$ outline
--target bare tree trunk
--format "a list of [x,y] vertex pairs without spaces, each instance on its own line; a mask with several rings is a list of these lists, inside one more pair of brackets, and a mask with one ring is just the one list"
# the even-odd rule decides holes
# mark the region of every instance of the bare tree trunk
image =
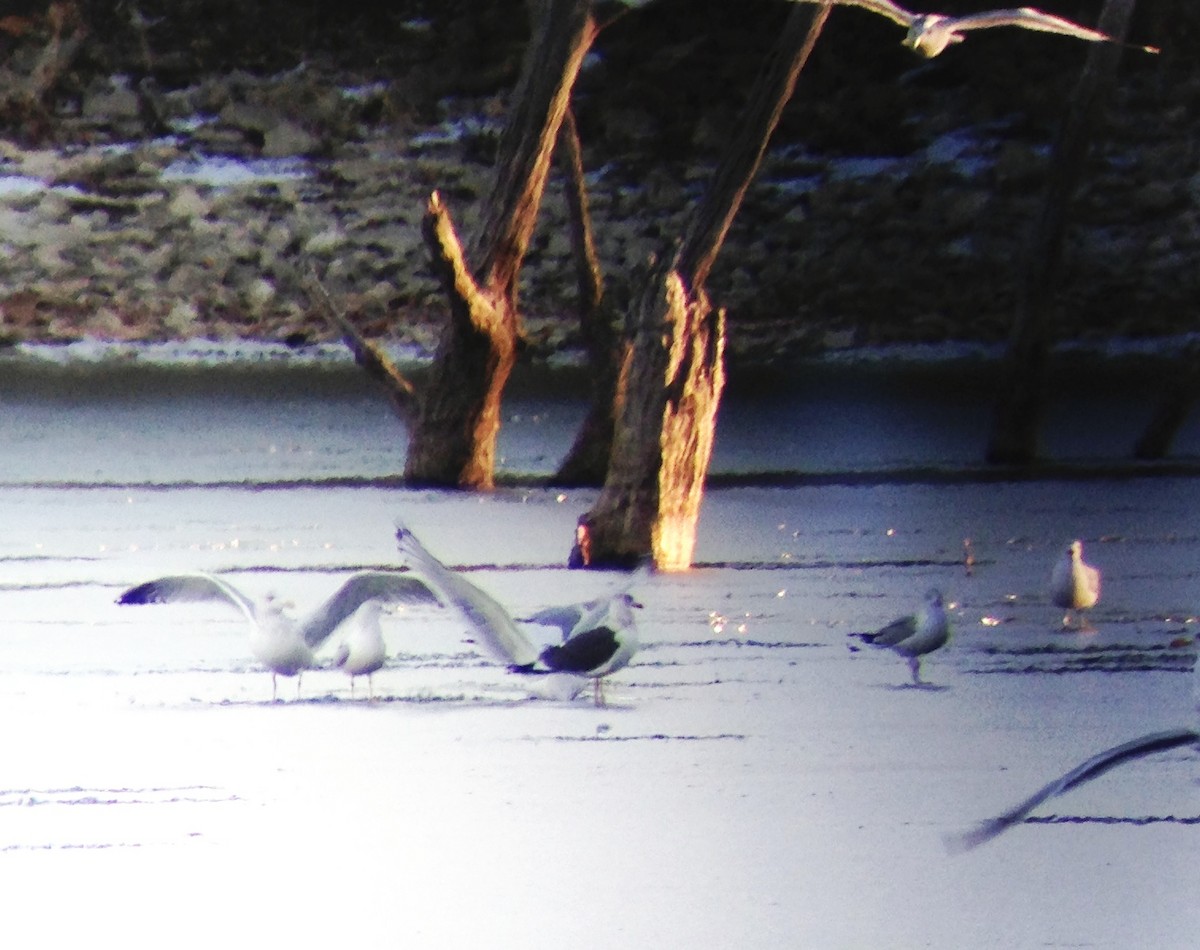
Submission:
[[[1059,271],[1068,209],[1091,139],[1092,132],[1111,86],[1122,51],[1117,43],[1092,44],[1083,70],[1070,99],[1053,149],[1041,214],[1034,229],[1024,269],[1017,308],[1002,369],[999,391],[986,458],[992,464],[1028,464],[1036,459],[1038,431],[1042,412],[1045,368],[1048,354],[1047,316]],[[1106,0],[1096,28],[1123,40],[1136,0]]]
[[724,313],[713,309],[703,286],[800,72],[830,11],[824,4],[810,14],[799,7],[790,14],[782,34],[750,96],[749,103],[672,263],[654,269],[630,316],[630,337],[621,373],[612,456],[604,488],[594,507],[582,519],[586,543],[591,563],[630,563],[649,555],[660,570],[686,570],[691,566],[701,499],[713,443],[716,417],[724,382]]
[[614,425],[614,406],[620,363],[620,344],[614,312],[605,302],[602,270],[595,247],[578,135],[572,113],[568,111],[560,131],[558,158],[564,173],[571,228],[571,240],[580,300],[580,330],[586,352],[591,383],[591,400],[589,409],[573,443],[553,479],[557,485],[600,485],[604,479],[611,450]]
[[1144,460],[1159,460],[1166,456],[1174,439],[1195,403],[1200,392],[1200,348],[1189,346],[1180,358],[1180,364],[1169,382],[1165,393],[1154,415],[1135,445],[1134,457]]
[[314,307],[339,334],[354,356],[356,362],[370,377],[383,385],[399,417],[408,425],[412,424],[416,409],[414,388],[410,381],[403,375],[382,349],[365,337],[361,333],[334,304],[314,272],[302,278],[301,283]]
[[423,392],[408,451],[405,475],[409,482],[490,490],[494,483],[495,440],[499,429],[501,395],[515,361],[521,328],[517,307],[517,280],[536,219],[555,144],[580,65],[596,34],[590,0],[545,0],[540,9],[500,144],[493,186],[482,209],[481,222],[467,262],[448,211],[436,192],[430,200],[423,229],[431,260],[450,298],[451,319],[440,341],[430,378]]

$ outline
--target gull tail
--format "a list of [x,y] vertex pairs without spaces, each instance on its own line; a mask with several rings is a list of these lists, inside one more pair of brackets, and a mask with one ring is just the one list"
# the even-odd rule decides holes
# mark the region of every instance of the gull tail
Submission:
[[980,823],[965,833],[947,836],[944,840],[947,850],[953,854],[964,852],[983,844],[1021,822],[1040,804],[1087,782],[1122,764],[1154,753],[1200,742],[1200,732],[1190,729],[1181,729],[1149,734],[1106,750],[1094,756],[1059,778],[1049,783],[1037,792],[1003,814]]
[[537,661],[525,664],[509,664],[508,671],[515,674],[528,675],[544,675],[548,674],[552,671],[541,666],[540,667]]

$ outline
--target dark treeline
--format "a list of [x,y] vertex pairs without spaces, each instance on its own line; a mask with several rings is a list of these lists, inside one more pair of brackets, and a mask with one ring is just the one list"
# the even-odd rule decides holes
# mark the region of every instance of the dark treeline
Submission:
[[[385,5],[358,0],[235,2],[231,0],[80,0],[75,4],[89,36],[64,84],[65,95],[95,74],[151,74],[162,84],[186,83],[206,73],[234,70],[268,73],[313,63],[399,83],[395,105],[421,115],[449,95],[506,95],[515,80],[529,27],[524,1],[413,0]],[[1002,30],[973,36],[968,55],[941,58],[936,69],[915,72],[912,54],[900,47],[897,27],[862,11],[841,10],[831,20],[806,72],[804,92],[788,106],[776,140],[802,139],[811,146],[854,153],[903,153],[921,139],[919,125],[912,123],[914,97],[959,89],[973,120],[1020,114],[1025,122],[1045,127],[1057,121],[1063,97],[1078,69],[1077,50],[1045,45],[1045,39]],[[780,0],[661,0],[605,30],[594,46],[604,65],[583,75],[576,94],[581,136],[588,147],[630,147],[626,132],[617,137],[609,108],[633,104],[654,122],[653,149],[659,159],[684,158],[719,147],[717,131],[742,105],[746,81],[788,15],[790,5]],[[1165,47],[1162,62],[1129,62],[1125,69],[1162,81],[1161,67],[1191,75],[1193,54],[1200,49],[1200,8],[1186,0],[1161,0],[1138,9],[1130,34]],[[1046,0],[1039,8],[1086,22],[1094,21],[1101,0]],[[986,0],[952,0],[910,6],[959,13],[996,6]],[[5,7],[36,22],[52,4],[33,0]],[[28,39],[0,32],[0,55]],[[1183,82],[1180,95],[1189,101],[1191,83]]]

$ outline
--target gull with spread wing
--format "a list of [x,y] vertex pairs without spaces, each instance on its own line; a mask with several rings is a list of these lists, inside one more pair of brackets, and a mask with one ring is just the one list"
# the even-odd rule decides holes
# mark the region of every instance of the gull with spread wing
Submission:
[[260,604],[223,578],[203,573],[166,576],[140,584],[125,591],[117,600],[120,605],[134,605],[212,601],[227,604],[242,612],[250,624],[250,649],[255,658],[272,672],[272,701],[277,698],[277,675],[298,676],[297,695],[303,670],[317,667],[313,651],[366,602],[376,600],[410,603],[440,604],[438,598],[424,582],[406,572],[364,571],[353,575],[330,597],[303,620],[297,621],[285,612],[291,605],[269,594]]
[[[950,45],[962,42],[966,31],[999,27],[1016,27],[1033,31],[1051,33],[1092,42],[1112,42],[1150,53],[1159,53],[1159,48],[1125,43],[1103,32],[1083,26],[1070,20],[1027,7],[994,10],[960,16],[952,16],[935,13],[923,14],[913,13],[888,0],[832,0],[838,5],[859,7],[883,16],[908,30],[902,44],[925,58],[937,56]],[[822,3],[827,0],[793,0],[793,2]]]
[[[639,605],[627,591],[593,601],[542,610],[524,620],[560,627],[565,642],[538,650],[529,635],[496,600],[461,575],[449,569],[425,549],[410,530],[399,525],[396,539],[406,565],[447,602],[458,607],[472,628],[473,640],[488,653],[517,673],[566,673],[593,680],[595,704],[604,704],[600,679],[626,666],[640,646],[631,609]],[[631,583],[644,573],[638,571]]]

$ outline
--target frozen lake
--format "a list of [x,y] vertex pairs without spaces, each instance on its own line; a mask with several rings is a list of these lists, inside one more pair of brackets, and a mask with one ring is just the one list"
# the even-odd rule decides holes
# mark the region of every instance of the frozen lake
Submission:
[[[139,945],[403,943],[434,947],[1192,947],[1200,922],[1194,879],[1200,842],[1200,754],[1164,753],[1117,771],[1039,810],[1037,818],[973,853],[948,857],[941,838],[1003,809],[1092,753],[1130,737],[1195,721],[1190,675],[1200,559],[1195,479],[1176,477],[939,484],[905,481],[711,489],[705,501],[694,572],[652,578],[638,590],[643,652],[609,684],[610,709],[565,700],[476,656],[453,612],[417,607],[385,620],[390,660],[376,678],[376,704],[351,699],[346,677],[328,669],[283,682],[275,705],[236,614],[205,606],[116,607],[121,588],[169,571],[226,571],[250,593],[280,592],[304,611],[356,569],[394,564],[393,524],[403,519],[432,551],[517,611],[588,598],[619,585],[620,575],[563,570],[573,526],[595,492],[512,488],[486,496],[401,489],[389,479],[403,468],[403,433],[378,394],[347,368],[32,367],[19,361],[1,377],[0,590],[6,608],[0,686],[6,729],[0,795],[0,875],[15,933],[94,940],[99,931]],[[987,412],[986,373],[924,378],[827,370],[779,389],[735,390],[723,416],[716,470],[854,473],[975,465]],[[1047,442],[1065,459],[1119,459],[1138,433],[1151,386],[1140,379],[1071,388],[1051,414]],[[515,387],[501,445],[508,473],[551,471],[583,405],[539,379]],[[932,585],[951,600],[957,638],[926,664],[933,690],[906,689],[907,667],[891,654],[849,651],[846,636],[912,610]],[[1045,585],[1062,543],[1077,536],[1106,576],[1093,634],[1062,634]],[[976,570],[963,569],[963,538],[971,538]],[[1189,428],[1179,450],[1192,458],[1198,435]]]

